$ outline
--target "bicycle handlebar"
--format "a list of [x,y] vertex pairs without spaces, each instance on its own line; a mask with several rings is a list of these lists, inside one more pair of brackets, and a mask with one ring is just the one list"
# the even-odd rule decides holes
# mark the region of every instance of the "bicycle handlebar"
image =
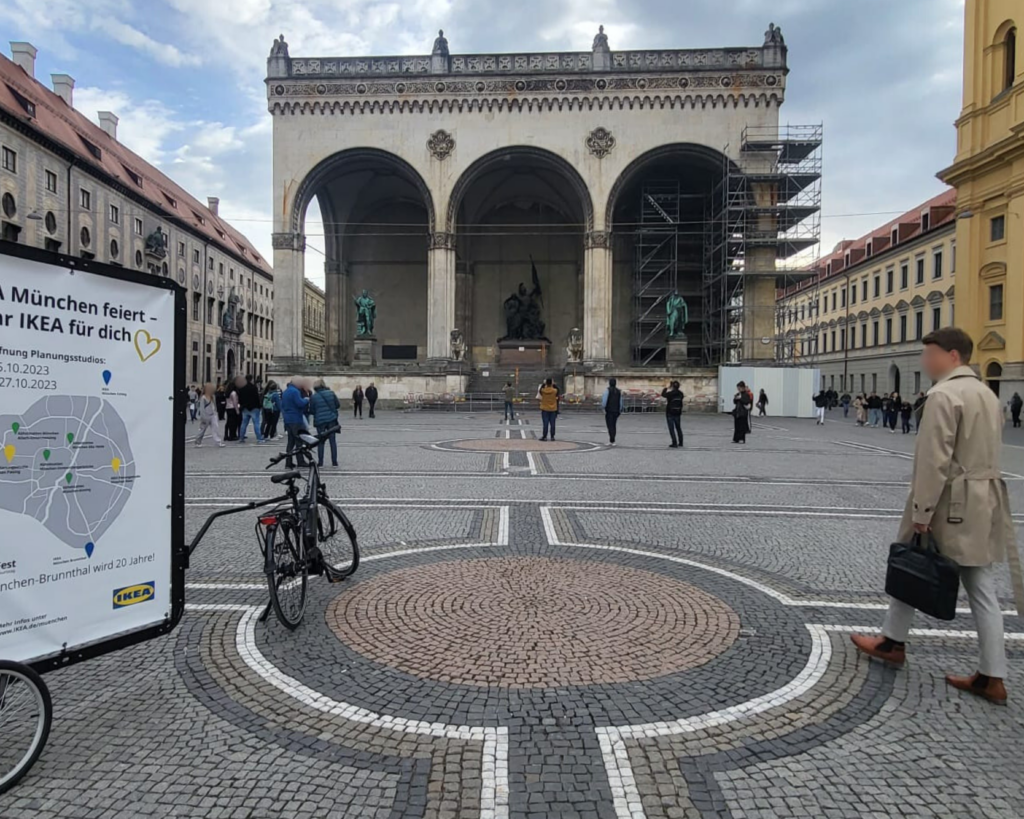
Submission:
[[340,426],[336,425],[316,436],[309,434],[303,437],[308,439],[301,446],[295,449],[290,453],[280,453],[275,457],[271,458],[265,469],[268,469],[274,466],[290,457],[294,457],[300,454],[311,452],[313,448],[322,442],[327,441],[330,436],[340,431]]

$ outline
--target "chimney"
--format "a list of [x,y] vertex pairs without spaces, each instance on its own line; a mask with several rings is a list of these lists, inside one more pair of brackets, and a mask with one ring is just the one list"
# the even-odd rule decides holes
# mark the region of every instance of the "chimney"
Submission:
[[219,197],[208,197],[208,208],[214,216],[219,216],[218,210],[219,208]]
[[27,42],[16,42],[12,41],[10,44],[13,62],[22,68],[30,78],[34,78],[35,58],[37,54],[37,49],[31,44]]
[[116,115],[108,111],[100,111],[98,114],[99,123],[102,130],[114,140],[116,141],[117,137],[117,127],[119,119]]
[[73,92],[75,81],[70,75],[64,74],[52,74],[51,77],[53,85],[53,91],[62,98],[69,107],[73,107]]

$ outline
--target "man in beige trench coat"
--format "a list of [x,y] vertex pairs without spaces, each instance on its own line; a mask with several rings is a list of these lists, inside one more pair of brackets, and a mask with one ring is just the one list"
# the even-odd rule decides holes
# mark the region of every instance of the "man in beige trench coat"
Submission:
[[[1021,582],[1016,540],[1006,489],[1000,469],[1003,417],[1000,401],[968,365],[974,347],[969,335],[956,328],[943,328],[923,338],[922,367],[935,384],[929,392],[916,444],[912,484],[897,540],[908,544],[915,533],[932,535],[941,553],[961,565],[961,582],[966,591],[979,636],[980,660],[977,673],[969,677],[946,676],[947,684],[999,704],[1005,704],[1007,696],[1004,680],[1007,671],[1002,614],[995,583],[998,564],[1009,559],[1018,609],[1024,611],[1024,586]],[[901,667],[905,661],[905,647],[915,610],[906,604],[891,598],[881,636],[852,636],[853,643],[864,653]]]

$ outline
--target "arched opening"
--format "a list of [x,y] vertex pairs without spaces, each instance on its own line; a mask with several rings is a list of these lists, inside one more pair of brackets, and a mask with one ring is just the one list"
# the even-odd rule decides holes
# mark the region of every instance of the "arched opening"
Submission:
[[1006,34],[1003,43],[1003,79],[1002,90],[1010,89],[1013,86],[1016,74],[1017,31],[1015,27],[1011,27]]
[[235,354],[233,350],[229,348],[226,354],[226,373],[228,382],[232,381],[237,374],[236,369],[236,365]]
[[1000,396],[1000,387],[1003,370],[1002,366],[999,362],[993,361],[986,366],[985,372],[985,376],[988,386],[992,389],[996,396]]
[[890,366],[888,376],[889,392],[896,392],[902,394],[900,387],[901,385],[901,376],[899,367],[894,362]]
[[307,276],[326,291],[325,359],[333,363],[353,363],[354,341],[359,331],[353,300],[365,290],[375,303],[376,321],[364,340],[371,340],[377,360],[398,362],[424,360],[427,353],[428,236],[434,225],[433,202],[424,180],[410,165],[398,157],[377,149],[350,149],[325,159],[308,174],[296,191],[292,219],[293,230],[307,235]]
[[686,301],[686,324],[682,331],[686,359],[697,364],[710,360],[704,342],[703,323],[714,318],[704,315],[703,271],[711,249],[708,227],[713,195],[730,163],[722,153],[699,145],[677,144],[655,149],[635,159],[622,173],[611,189],[607,210],[607,228],[614,236],[613,305],[613,360],[638,366],[664,366],[668,358],[667,306],[669,298],[676,292]]
[[566,160],[552,153],[534,148],[513,146],[493,152],[474,162],[455,184],[449,201],[448,226],[456,236],[456,293],[455,326],[464,336],[467,360],[479,365],[494,361],[502,365],[495,377],[505,376],[510,364],[522,369],[555,370],[567,363],[566,340],[573,328],[583,328],[584,235],[593,224],[593,208],[585,182]]

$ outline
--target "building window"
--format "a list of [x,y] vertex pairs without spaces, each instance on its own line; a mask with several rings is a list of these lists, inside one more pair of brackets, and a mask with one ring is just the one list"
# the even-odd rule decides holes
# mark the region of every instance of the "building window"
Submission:
[[886,293],[889,294],[893,293],[894,289],[894,270],[886,270]]
[[955,274],[956,270],[956,245],[955,241],[950,243],[950,247],[951,259],[950,269],[951,275]]
[[224,271],[224,265],[222,261],[218,266],[218,274],[223,277]]
[[47,237],[44,241],[44,250],[51,252],[59,252],[61,244],[61,242]]
[[849,345],[850,349],[856,349],[856,328],[852,326],[849,330]]
[[950,302],[950,315],[949,326],[956,326],[955,319],[955,304]]
[[923,257],[916,259],[916,284],[923,284],[925,279],[925,261]]
[[868,300],[868,283],[866,278],[861,282],[862,288],[862,301],[865,302]]
[[110,253],[111,257],[116,259],[119,255],[119,247],[118,243],[116,239],[111,239],[110,244]]
[[193,254],[193,263],[199,264],[200,260],[200,253],[198,249],[194,249]]
[[923,337],[924,316],[923,311],[917,311],[915,314],[915,339],[920,341]]
[[55,214],[51,211],[48,211],[45,216],[44,223],[47,231],[52,234],[56,232],[57,228],[57,222]]
[[873,332],[872,336],[873,340],[873,346],[878,346],[880,339],[880,328],[879,321],[875,320],[872,325]]
[[135,254],[135,264],[141,269],[143,265],[143,255],[141,250],[137,250]]
[[0,225],[0,240],[8,242],[16,243],[21,231],[21,227],[11,222],[3,221]]
[[907,264],[903,264],[901,267],[901,285],[900,283],[901,290],[907,289],[909,285],[909,268]]
[[0,199],[0,207],[2,210],[3,214],[9,218],[13,218],[17,212],[16,202],[13,195],[6,191]]
[[834,353],[836,350],[836,332],[831,330],[830,337],[830,347]]
[[887,345],[892,343],[893,340],[892,335],[893,326],[891,317],[885,320],[885,341]]
[[857,302],[857,289],[855,283],[850,289],[850,303],[854,306]]
[[17,171],[17,155],[15,151],[5,146],[2,149],[2,168],[15,174]]
[[85,189],[80,189],[80,207],[84,210],[88,211],[91,210],[91,193]]
[[847,291],[845,286],[840,293],[840,306],[844,309],[847,305]]
[[193,304],[192,317],[193,321],[200,321],[200,312],[201,296],[198,292],[193,295]]
[[1002,284],[994,285],[989,288],[989,321],[1002,321],[1003,317],[1003,297],[1004,287]]
[[873,373],[871,377],[872,389],[872,393],[877,393],[877,373]]
[[899,340],[903,342],[907,341],[907,334],[908,324],[906,315],[900,315],[900,335]]
[[914,394],[917,394],[921,392],[921,371],[914,371]]
[[91,240],[91,235],[87,227],[82,227],[80,233],[80,242],[83,247],[89,247]]
[[1016,28],[1011,28],[1006,35],[1003,48],[1004,54],[1004,65],[1003,90],[1009,89],[1013,86],[1016,75],[1016,59],[1017,37]]
[[214,268],[214,260],[212,257],[208,258],[208,268],[211,272]]
[[932,331],[936,331],[940,329],[941,325],[941,307],[934,307],[932,310]]
[[46,190],[53,193],[57,193],[57,174],[51,171],[47,170],[45,172],[45,178]]
[[995,217],[990,220],[990,242],[997,242],[1002,241],[1005,237],[1005,216],[1001,215]]
[[143,223],[141,219],[135,217],[134,222],[134,230],[135,234],[141,236],[143,233]]
[[211,298],[208,298],[207,301],[206,320],[207,324],[213,324],[214,309],[215,299]]
[[930,228],[930,213],[923,213],[921,219],[921,229],[922,233],[927,232]]
[[938,279],[942,277],[943,267],[943,256],[942,251],[936,251],[933,255],[933,279]]
[[880,275],[875,275],[873,283],[873,294],[876,299],[880,296],[881,279]]
[[177,246],[178,248],[178,256],[184,256],[186,248],[184,242],[179,241]]
[[831,295],[832,309],[834,312],[837,308],[837,294],[834,290]]
[[112,224],[119,224],[119,210],[118,206],[111,204],[109,207],[109,214],[110,220]]
[[867,347],[867,324],[863,324],[861,327],[861,347]]

